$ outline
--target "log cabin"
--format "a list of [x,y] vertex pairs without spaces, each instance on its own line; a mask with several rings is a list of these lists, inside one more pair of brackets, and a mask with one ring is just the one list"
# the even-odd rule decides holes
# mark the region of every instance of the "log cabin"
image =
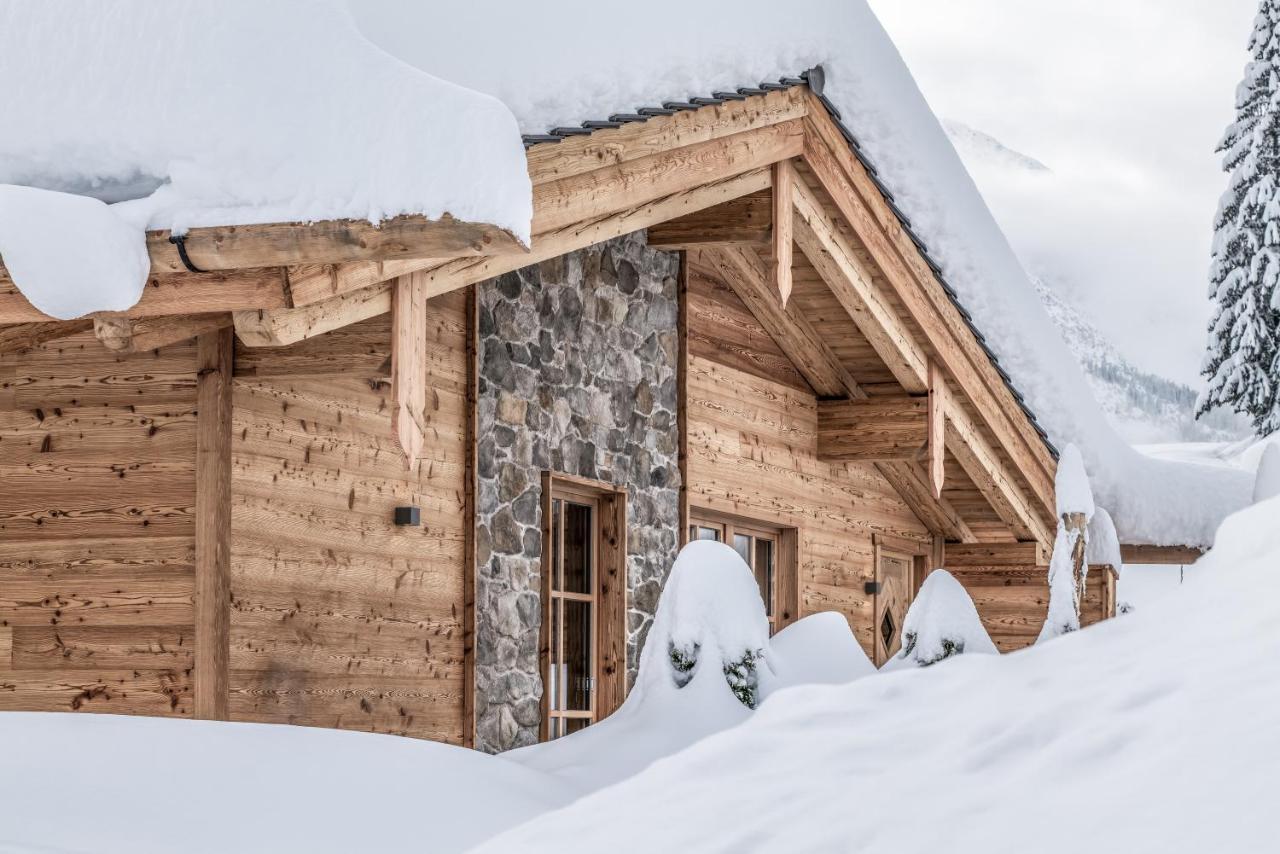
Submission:
[[[285,723],[401,734],[500,751],[573,732],[607,715],[625,699],[665,575],[682,543],[693,537],[731,543],[755,573],[775,631],[812,612],[839,611],[877,664],[898,650],[904,614],[926,573],[945,566],[966,586],[998,647],[1012,651],[1036,640],[1047,606],[1046,568],[1055,533],[1054,448],[832,104],[816,69],[801,76],[640,110],[524,139],[535,207],[529,247],[484,224],[405,217],[382,223],[336,222],[212,227],[149,235],[150,279],[132,310],[58,322],[38,311],[0,271],[0,710],[80,711]],[[1084,605],[1085,624],[1115,614],[1115,571],[1096,566]]]

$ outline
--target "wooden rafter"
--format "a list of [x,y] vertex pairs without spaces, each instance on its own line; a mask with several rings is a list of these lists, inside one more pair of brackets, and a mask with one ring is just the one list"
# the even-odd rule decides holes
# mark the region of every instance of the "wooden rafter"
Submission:
[[787,305],[792,289],[793,245],[793,206],[792,194],[796,179],[794,168],[790,161],[783,160],[773,165],[772,211],[770,279],[781,300],[783,307]]
[[706,249],[690,253],[690,264],[695,269],[707,263],[715,269],[717,277],[724,281],[740,298],[819,397],[865,397],[864,393],[852,376],[795,306],[784,308],[768,277],[766,266],[755,251],[741,247],[725,247],[718,249]]
[[285,346],[392,311],[392,283],[382,283],[372,287],[340,295],[325,301],[294,309],[237,311],[233,316],[237,335],[245,345],[253,347],[278,347]]
[[397,279],[392,288],[392,342],[391,363],[393,408],[392,413],[392,431],[405,458],[406,468],[413,469],[425,448],[427,429],[426,416],[428,367],[427,362],[427,299],[425,285],[417,274]]
[[91,320],[95,334],[107,349],[120,352],[145,352],[176,343],[232,326],[232,315],[226,312],[191,315],[173,315],[133,319],[126,316],[99,315]]
[[845,219],[863,241],[913,319],[921,326],[933,349],[965,394],[986,416],[1000,444],[1028,480],[1042,517],[1051,518],[1054,511],[1053,475],[1057,466],[1045,445],[992,364],[990,358],[967,329],[967,325],[862,164],[857,161],[836,126],[810,93],[812,108],[806,119],[805,163],[828,192]]
[[963,543],[975,543],[979,539],[960,514],[945,498],[935,497],[928,479],[928,474],[915,462],[879,462],[875,466],[929,530],[944,537],[949,541]]

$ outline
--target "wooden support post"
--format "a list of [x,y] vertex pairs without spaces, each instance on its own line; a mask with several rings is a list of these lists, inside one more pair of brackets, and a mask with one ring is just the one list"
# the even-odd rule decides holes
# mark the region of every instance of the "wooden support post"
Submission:
[[406,469],[412,470],[421,456],[426,439],[427,355],[426,351],[427,299],[425,283],[418,273],[395,280],[392,293],[392,395],[393,399],[392,424],[393,433],[405,458]]
[[198,337],[196,481],[194,698],[196,718],[225,720],[229,717],[230,597],[230,519],[233,332],[227,327]]
[[473,284],[467,291],[466,310],[467,333],[466,344],[466,360],[467,380],[466,443],[464,449],[464,521],[465,528],[463,582],[463,745],[474,748],[476,732],[475,703],[476,699],[475,668],[476,621],[475,617],[477,558],[476,548],[477,528],[476,508],[479,377],[479,287]]
[[949,407],[949,393],[941,370],[936,362],[930,362],[927,423],[928,427],[927,452],[929,474],[935,497],[941,497],[945,479],[945,428],[946,414]]
[[1074,607],[1078,619],[1081,613],[1081,608],[1086,596],[1087,565],[1086,561],[1087,531],[1088,519],[1084,513],[1066,513],[1061,516],[1063,526],[1069,534],[1075,534],[1071,555],[1074,589]]
[[794,167],[789,159],[774,163],[773,175],[772,268],[771,278],[780,296],[782,305],[786,306],[792,290],[793,242],[793,207],[792,197],[795,180]]

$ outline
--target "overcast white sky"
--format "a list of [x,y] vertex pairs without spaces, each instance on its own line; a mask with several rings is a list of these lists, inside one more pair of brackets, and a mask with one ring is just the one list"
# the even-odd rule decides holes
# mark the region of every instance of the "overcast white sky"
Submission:
[[1021,255],[1064,275],[1064,286],[1129,357],[1144,367],[1200,387],[1198,372],[1208,311],[1205,293],[1213,213],[1226,182],[1213,149],[1232,116],[1233,93],[1247,58],[1245,48],[1258,0],[870,0],[939,116],[961,121],[1050,166],[1055,180],[1034,196],[992,190],[992,208]]

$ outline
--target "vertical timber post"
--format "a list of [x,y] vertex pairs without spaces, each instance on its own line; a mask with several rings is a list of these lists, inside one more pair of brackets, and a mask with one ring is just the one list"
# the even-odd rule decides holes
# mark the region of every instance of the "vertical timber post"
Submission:
[[1072,566],[1075,610],[1078,622],[1081,615],[1083,603],[1086,597],[1087,570],[1086,563],[1087,529],[1088,519],[1084,513],[1064,513],[1061,518],[1066,532],[1075,534],[1071,555]]
[[793,190],[795,179],[794,168],[790,160],[783,160],[774,164],[772,177],[773,191],[772,228],[771,232],[772,250],[772,278],[781,300],[781,305],[786,308],[792,289],[793,241]]
[[195,573],[195,619],[194,682],[195,716],[201,719],[224,720],[229,718],[230,586],[230,541],[232,370],[234,335],[229,327],[197,337],[197,403]]
[[466,431],[464,455],[464,520],[465,532],[463,578],[463,725],[462,734],[464,747],[474,747],[476,731],[476,706],[475,651],[476,637],[475,612],[477,560],[476,549],[477,525],[476,502],[476,487],[478,428],[479,336],[479,282],[468,287],[466,305],[466,368],[467,372]]

